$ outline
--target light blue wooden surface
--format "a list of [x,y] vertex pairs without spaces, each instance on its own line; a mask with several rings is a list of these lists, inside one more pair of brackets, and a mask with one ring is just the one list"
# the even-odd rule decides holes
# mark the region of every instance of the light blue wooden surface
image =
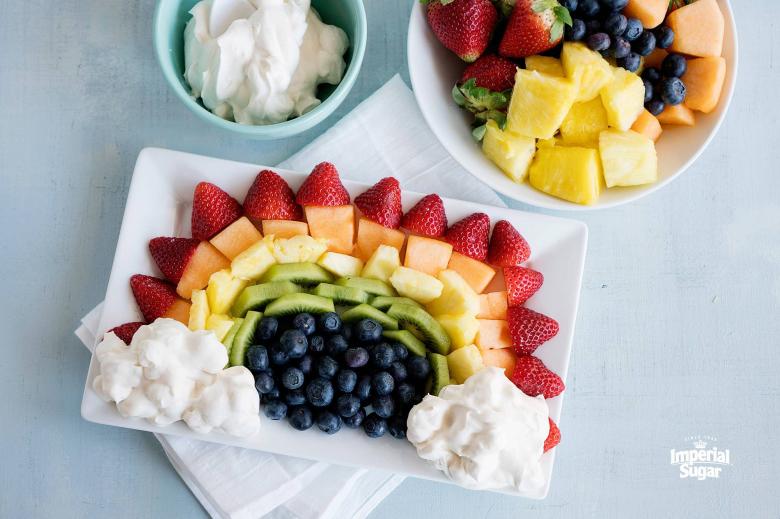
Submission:
[[[724,128],[695,166],[673,185],[634,205],[581,217],[592,229],[588,261],[562,424],[563,435],[549,498],[539,503],[464,490],[409,479],[374,512],[375,518],[422,517],[779,517],[780,511],[780,385],[778,353],[780,329],[780,175],[777,167],[780,112],[777,108],[780,42],[775,35],[780,4],[737,0],[736,10],[743,52],[736,97]],[[271,165],[293,153],[399,71],[407,81],[405,33],[411,1],[367,0],[369,43],[365,63],[355,89],[335,116],[307,134],[279,143],[243,141],[204,126],[172,96],[158,71],[150,41],[153,1],[61,0],[0,1],[0,244],[0,317],[3,335],[0,368],[0,517],[198,517],[204,513],[174,472],[152,435],[83,423],[78,413],[88,356],[71,333],[80,318],[104,293],[133,163],[140,148],[152,145]],[[720,447],[731,449],[733,463],[717,481],[681,480],[669,462],[669,448],[685,448],[684,437],[696,434],[717,435]]]

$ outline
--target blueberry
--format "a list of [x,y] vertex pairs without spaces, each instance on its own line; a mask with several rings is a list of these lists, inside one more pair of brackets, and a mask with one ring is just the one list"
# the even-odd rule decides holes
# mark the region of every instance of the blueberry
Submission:
[[269,368],[269,357],[267,349],[261,345],[253,345],[247,350],[246,357],[246,364],[247,368],[253,371],[263,371]]
[[373,399],[371,404],[374,411],[377,415],[383,418],[388,418],[394,414],[395,408],[395,404],[393,398],[389,395],[385,395],[383,396],[378,396]]
[[658,48],[665,49],[671,46],[674,40],[675,35],[673,30],[667,26],[663,25],[654,29],[654,34],[656,38],[656,44]]
[[394,381],[392,376],[387,371],[380,371],[372,374],[372,384],[371,386],[374,393],[379,396],[389,395],[394,390]]
[[616,37],[613,43],[612,55],[616,58],[624,58],[631,53],[631,45],[628,41],[621,37]]
[[395,359],[395,354],[393,349],[388,343],[382,343],[373,348],[370,353],[372,365],[379,369],[385,369],[389,368]]
[[351,393],[354,389],[356,385],[358,377],[355,371],[348,369],[341,369],[338,373],[336,377],[335,385],[338,390],[345,393]]
[[260,394],[260,399],[262,403],[265,403],[280,398],[280,392],[278,388],[279,387],[275,387],[270,391],[266,393]]
[[347,349],[344,355],[344,360],[348,367],[355,368],[359,368],[365,366],[369,360],[369,356],[368,351],[364,348],[360,347],[356,347]]
[[615,37],[622,36],[626,29],[627,25],[627,18],[623,15],[617,12],[616,12],[609,15],[605,20],[603,25],[606,32]]
[[311,373],[313,366],[313,357],[308,354],[301,358],[298,364],[298,368],[299,368],[305,376]]
[[293,428],[302,431],[311,428],[313,424],[313,420],[312,411],[307,407],[301,406],[295,408],[289,413],[288,418],[289,422]]
[[330,405],[334,396],[334,390],[330,381],[323,378],[316,378],[307,385],[306,390],[307,400],[316,407],[324,407]]
[[640,55],[634,52],[630,52],[626,57],[617,59],[616,61],[617,65],[625,69],[630,72],[635,72],[638,70],[641,63],[641,59]]
[[395,393],[398,400],[400,404],[405,405],[409,405],[413,402],[415,395],[415,389],[410,383],[406,382],[402,382],[396,386]]
[[323,356],[319,361],[317,367],[317,374],[321,377],[326,379],[330,379],[334,377],[339,369],[339,365],[336,360],[329,356]]
[[270,360],[273,365],[280,366],[287,364],[289,361],[289,357],[287,352],[282,348],[280,344],[276,343],[271,347],[270,354]]
[[600,10],[600,6],[597,0],[580,0],[577,11],[582,15],[588,18],[592,18],[598,14]]
[[387,431],[387,422],[382,418],[373,412],[363,420],[362,424],[364,431],[369,437],[378,438],[384,435]]
[[665,108],[665,104],[662,100],[658,99],[653,99],[645,104],[645,108],[653,115],[656,116],[663,112]]
[[644,103],[648,103],[653,97],[654,92],[653,85],[647,78],[642,78],[645,90],[644,99]]
[[293,327],[301,331],[307,337],[311,335],[315,332],[316,327],[316,323],[315,319],[311,314],[307,313],[302,313],[295,316],[292,322]]
[[628,0],[599,0],[601,7],[606,10],[611,11],[621,11],[625,8],[628,3]]
[[410,377],[417,380],[424,380],[430,372],[430,364],[425,357],[417,356],[412,356],[407,362],[407,370]]
[[644,29],[641,21],[635,18],[627,18],[627,25],[623,35],[624,38],[629,41],[633,41],[637,39],[642,33]]
[[361,402],[357,397],[351,394],[344,394],[337,397],[335,405],[336,410],[341,417],[349,417],[355,415],[361,407]]
[[654,34],[650,31],[644,30],[632,44],[633,51],[641,56],[647,56],[654,51],[656,44],[656,40]]
[[602,32],[602,26],[600,20],[595,19],[585,22],[586,31],[586,35],[596,34],[594,33]]
[[366,401],[371,395],[371,375],[362,375],[358,381],[354,389],[354,394],[362,401]]
[[255,339],[261,341],[269,341],[276,335],[278,328],[278,320],[273,317],[263,317],[260,321],[255,332]]
[[286,416],[287,412],[287,404],[279,400],[271,400],[265,404],[264,412],[267,417],[273,420],[280,420]]
[[591,50],[598,51],[603,51],[609,49],[611,45],[611,41],[609,35],[603,32],[598,32],[591,35],[587,37],[586,42],[588,46]]
[[309,339],[309,349],[314,353],[322,353],[325,348],[325,342],[322,336],[315,335]]
[[578,5],[578,0],[560,0],[560,4],[572,13],[577,9]]
[[255,377],[255,387],[258,392],[262,394],[268,393],[274,388],[275,384],[273,377],[270,372],[265,371],[258,373]]
[[406,360],[409,354],[408,349],[404,345],[399,343],[392,344],[392,346],[396,361],[397,360],[403,361]]
[[663,79],[660,84],[660,96],[662,101],[667,105],[677,105],[683,102],[686,96],[686,88],[683,82],[677,77]]
[[406,435],[407,426],[405,418],[400,416],[394,416],[387,421],[388,430],[391,435],[392,436],[397,439],[404,439]]
[[683,76],[687,69],[687,61],[681,54],[670,54],[664,58],[661,66],[661,70],[664,77],[675,77],[679,78]]
[[342,421],[345,426],[354,429],[360,427],[364,420],[366,416],[365,411],[360,407],[357,412],[351,416],[347,417],[342,417]]
[[319,329],[323,332],[330,334],[335,334],[341,331],[342,326],[342,322],[340,317],[337,313],[333,312],[329,312],[322,314],[319,318]]
[[305,404],[306,400],[306,396],[302,389],[296,389],[285,393],[284,400],[289,406],[297,406]]
[[293,359],[303,357],[308,349],[308,343],[305,333],[298,329],[291,329],[283,332],[280,339],[280,343],[282,350],[286,352],[289,358]]
[[580,19],[574,18],[571,26],[567,25],[564,28],[564,41],[580,41],[585,37],[586,33],[586,27],[584,22]]
[[394,361],[389,368],[389,372],[397,384],[407,379],[408,373],[406,367],[403,363],[399,361]]
[[328,354],[335,357],[344,353],[348,348],[348,343],[346,339],[341,335],[335,335],[327,339],[326,346],[326,350]]
[[341,428],[341,418],[336,414],[332,413],[329,411],[320,411],[320,413],[317,417],[317,427],[323,432],[327,434],[336,434]]
[[293,390],[297,389],[303,386],[304,380],[304,375],[302,371],[298,368],[294,367],[289,367],[283,372],[281,380],[282,384],[286,389]]
[[362,319],[355,324],[355,331],[358,341],[365,344],[370,344],[375,343],[380,340],[383,329],[381,325],[372,319]]
[[641,77],[647,80],[652,84],[656,84],[661,78],[661,74],[659,69],[654,67],[648,67],[643,70]]

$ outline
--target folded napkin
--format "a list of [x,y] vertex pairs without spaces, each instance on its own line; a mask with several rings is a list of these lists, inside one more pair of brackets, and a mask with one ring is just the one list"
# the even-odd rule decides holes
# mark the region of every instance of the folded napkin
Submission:
[[[382,472],[344,467],[166,435],[156,434],[168,458],[182,479],[209,514],[214,518],[253,519],[264,517],[275,519],[364,518],[403,481],[403,477]],[[388,176],[395,176],[405,189],[503,206],[502,200],[489,188],[471,176],[449,156],[426,125],[411,92],[397,75],[322,135],[279,166],[290,170],[307,171],[316,163],[325,160],[335,163],[343,177],[369,182]],[[102,308],[101,303],[85,317],[75,333],[89,349],[94,346]]]

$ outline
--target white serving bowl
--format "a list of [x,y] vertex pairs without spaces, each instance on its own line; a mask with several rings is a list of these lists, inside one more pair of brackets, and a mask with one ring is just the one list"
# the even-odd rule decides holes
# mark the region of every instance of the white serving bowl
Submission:
[[715,135],[725,116],[733,94],[738,64],[738,48],[736,27],[729,0],[718,0],[726,20],[723,51],[727,66],[725,82],[718,108],[709,114],[696,113],[696,125],[692,127],[665,126],[663,134],[656,145],[659,163],[659,178],[656,183],[642,187],[606,189],[596,204],[585,206],[552,197],[533,188],[527,183],[517,184],[504,175],[483,153],[471,136],[469,114],[454,103],[451,96],[452,87],[461,76],[465,64],[438,41],[427,24],[423,4],[415,3],[410,18],[407,47],[409,70],[415,96],[426,121],[443,146],[466,170],[501,194],[524,203],[548,209],[582,211],[609,208],[639,199],[665,186],[685,171],[700,155]]

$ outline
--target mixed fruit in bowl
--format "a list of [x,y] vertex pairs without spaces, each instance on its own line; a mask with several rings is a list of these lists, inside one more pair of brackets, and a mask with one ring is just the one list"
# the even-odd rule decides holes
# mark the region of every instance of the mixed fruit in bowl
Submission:
[[451,92],[454,102],[472,115],[472,133],[486,156],[514,182],[526,182],[542,192],[574,203],[590,205],[596,203],[604,189],[650,185],[658,180],[658,160],[655,143],[662,138],[664,125],[695,126],[697,112],[708,114],[717,108],[726,77],[726,60],[722,57],[725,21],[717,0],[447,0],[427,0],[425,7],[428,24],[441,43],[464,61],[462,72]]

